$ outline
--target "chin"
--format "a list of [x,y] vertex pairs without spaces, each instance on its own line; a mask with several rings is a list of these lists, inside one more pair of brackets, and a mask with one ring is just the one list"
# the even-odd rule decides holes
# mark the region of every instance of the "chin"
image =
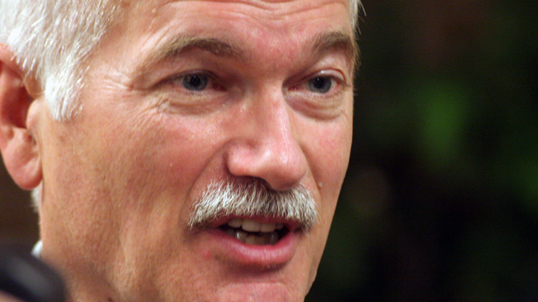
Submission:
[[301,292],[294,288],[290,289],[287,285],[275,283],[249,283],[245,284],[234,284],[218,290],[216,299],[212,299],[207,301],[230,302],[244,302],[248,301],[263,302],[299,302],[304,300],[306,293]]

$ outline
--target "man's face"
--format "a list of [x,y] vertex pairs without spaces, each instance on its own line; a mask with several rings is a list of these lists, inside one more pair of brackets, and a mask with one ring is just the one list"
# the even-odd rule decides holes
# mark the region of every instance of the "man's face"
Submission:
[[[353,62],[352,35],[347,0],[251,1],[155,1],[125,1],[119,21],[115,23],[90,58],[81,98],[82,110],[73,120],[66,122],[51,121],[45,113],[40,118],[39,139],[43,166],[44,200],[41,210],[44,257],[62,271],[70,284],[73,296],[81,299],[95,295],[107,295],[115,301],[302,301],[315,277],[347,166],[351,147],[353,98],[352,84]],[[201,225],[189,226],[196,205],[213,183],[248,183],[256,180],[273,191],[283,192],[303,187],[310,193],[319,214],[311,229],[303,228],[299,219],[287,219],[272,215],[223,213]],[[232,228],[227,224],[232,220],[243,224],[263,223],[263,229],[282,228],[274,231],[278,236],[255,244],[234,238],[241,227]],[[84,286],[101,279],[97,289],[85,293]],[[272,236],[255,232],[244,232],[254,238]]]

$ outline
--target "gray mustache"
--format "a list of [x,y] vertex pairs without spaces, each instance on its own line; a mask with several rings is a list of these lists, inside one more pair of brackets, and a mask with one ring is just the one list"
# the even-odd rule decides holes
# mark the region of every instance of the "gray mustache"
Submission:
[[299,222],[302,229],[309,230],[317,220],[318,214],[315,202],[310,192],[302,186],[298,186],[286,191],[277,191],[270,188],[261,179],[251,179],[243,180],[235,179],[209,185],[207,189],[203,191],[201,197],[195,204],[194,210],[189,223],[189,227],[205,227],[212,221],[225,216],[262,216],[289,220]]

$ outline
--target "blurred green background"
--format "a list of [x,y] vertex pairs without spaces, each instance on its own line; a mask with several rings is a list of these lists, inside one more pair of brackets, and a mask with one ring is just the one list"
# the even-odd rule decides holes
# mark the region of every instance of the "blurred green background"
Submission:
[[[363,62],[356,84],[355,131],[350,167],[317,280],[306,301],[538,301],[538,1],[478,0],[433,1],[428,0],[364,0],[367,15],[361,22],[360,42]],[[16,188],[0,168],[0,241],[25,248],[37,241],[37,221],[25,194]]]
[[362,66],[357,81],[354,145],[350,167],[324,257],[312,292],[306,301],[538,301],[538,1],[480,0],[433,1],[429,0],[364,0],[367,15],[361,23]]

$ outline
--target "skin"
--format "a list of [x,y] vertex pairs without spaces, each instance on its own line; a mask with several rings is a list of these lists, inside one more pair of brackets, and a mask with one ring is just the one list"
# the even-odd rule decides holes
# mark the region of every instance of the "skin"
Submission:
[[[309,0],[287,1],[156,1],[124,1],[120,18],[110,29],[88,61],[89,68],[81,95],[82,111],[73,119],[64,123],[52,120],[36,85],[14,64],[7,49],[1,48],[2,70],[0,74],[0,146],[9,171],[21,187],[30,189],[43,182],[43,200],[40,210],[43,259],[58,269],[67,280],[71,301],[244,301],[302,301],[312,284],[325,244],[348,162],[351,147],[353,98],[353,60],[348,49],[335,45],[320,51],[312,48],[317,37],[333,33],[352,39],[352,29],[349,22],[347,1]],[[301,185],[311,191],[320,214],[317,222],[309,232],[295,232],[291,257],[279,260],[269,255],[252,260],[237,257],[207,230],[189,228],[187,224],[196,200],[211,182],[234,178],[260,178],[275,190],[285,190]],[[220,54],[214,49],[191,47],[172,52],[187,37],[198,37],[232,46],[233,53]],[[189,91],[183,86],[182,75],[193,74],[211,74],[209,86],[202,91]],[[332,80],[331,90],[323,93],[309,90],[309,80],[317,76]]]
[[5,302],[22,302],[21,300],[13,298],[12,296],[9,296],[0,292],[0,301]]
[[5,294],[2,292],[0,292],[0,301],[5,302],[21,302],[21,300],[12,297],[12,296]]

